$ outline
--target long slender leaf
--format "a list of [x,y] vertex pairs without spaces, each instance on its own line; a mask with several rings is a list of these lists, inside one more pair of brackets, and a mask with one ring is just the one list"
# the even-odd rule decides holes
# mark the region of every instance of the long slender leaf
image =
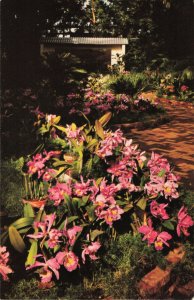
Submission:
[[108,123],[112,116],[112,113],[110,112],[108,112],[100,118],[99,121],[103,127]]
[[103,234],[104,232],[105,231],[97,230],[98,229],[94,230],[90,233],[91,240],[94,241],[96,237]]
[[26,261],[25,266],[28,266],[34,264],[35,260],[35,256],[37,255],[38,245],[37,246],[37,241],[33,240],[30,248],[28,252],[27,260]]
[[34,219],[33,217],[23,217],[25,218],[21,218],[11,224],[11,226],[16,227],[14,228],[18,229],[31,225],[33,223]]
[[95,130],[98,136],[102,139],[104,139],[104,131],[102,126],[100,122],[98,121],[100,120],[96,120],[95,123]]
[[10,226],[8,232],[9,230],[9,236],[11,244],[18,252],[23,253],[25,250],[25,244],[20,234],[16,228],[12,226]]
[[27,204],[24,204],[24,217],[28,217],[26,218],[30,217],[34,217],[34,211],[32,207],[29,203],[25,203]]

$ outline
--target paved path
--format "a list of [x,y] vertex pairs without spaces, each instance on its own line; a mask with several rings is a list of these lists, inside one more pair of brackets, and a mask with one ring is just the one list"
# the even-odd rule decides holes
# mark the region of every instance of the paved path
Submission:
[[175,173],[181,175],[181,182],[185,183],[186,187],[190,189],[194,190],[194,106],[183,103],[179,105],[175,102],[162,99],[161,102],[167,111],[171,119],[169,123],[159,126],[158,128],[142,130],[138,129],[131,129],[130,133],[126,135],[131,138],[141,146],[142,150],[145,150],[151,152],[152,150],[157,152],[168,158],[170,162],[174,165],[174,169]]

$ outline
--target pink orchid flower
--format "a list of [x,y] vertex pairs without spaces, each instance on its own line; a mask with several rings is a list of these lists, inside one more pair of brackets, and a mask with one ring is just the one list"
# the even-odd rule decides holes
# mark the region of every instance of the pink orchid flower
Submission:
[[71,196],[72,192],[71,185],[70,187],[70,182],[66,182],[68,183],[57,183],[56,185],[49,189],[48,190],[49,196],[48,194],[49,199],[54,201],[54,205],[57,206],[61,203],[62,199],[63,201],[66,194],[67,195]]
[[84,257],[87,255],[89,255],[89,256],[92,260],[96,260],[99,258],[96,255],[96,253],[99,249],[101,246],[102,245],[98,242],[92,242],[91,245],[87,246],[88,245],[84,245],[84,248],[82,252],[82,260],[85,265],[86,258]]
[[[103,179],[100,184],[100,192],[101,197],[104,196],[104,197],[109,204],[114,204],[116,203],[114,197],[116,193],[117,191],[118,193],[119,187],[119,186],[114,184],[110,184],[108,185],[106,180],[104,179]],[[96,199],[97,201],[97,198]]]
[[188,231],[189,227],[193,226],[194,224],[193,219],[192,221],[191,215],[190,217],[187,213],[187,208],[186,208],[183,206],[182,206],[178,213],[178,218],[177,233],[179,237],[181,234],[181,230],[182,232],[185,236],[189,236],[190,235]]
[[35,257],[42,257],[44,261],[45,262],[41,262],[36,260],[34,264],[26,268],[26,270],[27,270],[38,267],[42,267],[41,271],[40,272],[41,282],[44,283],[50,282],[52,278],[52,272],[54,273],[58,281],[59,279],[59,273],[58,268],[59,270],[60,266],[56,259],[57,258],[52,258],[48,260],[46,260],[46,258],[42,255],[40,254]]
[[167,159],[162,157],[162,156],[156,153],[152,152],[151,158],[148,162],[147,165],[150,169],[151,174],[156,175],[161,171],[164,170],[165,173],[170,172],[170,166]]
[[8,274],[13,273],[13,271],[8,265],[9,257],[9,253],[10,252],[6,251],[6,247],[4,247],[0,246],[0,273],[2,276],[4,281],[5,281],[9,280],[8,275]]
[[125,147],[124,145],[123,151],[124,157],[125,155],[128,159],[134,157],[141,155],[140,154],[140,153],[138,149],[138,145],[133,145],[133,143],[132,145],[133,141],[131,138],[130,140],[126,140],[125,143]]
[[144,234],[144,236],[142,240],[147,240],[149,245],[153,243],[154,243],[155,240],[158,234],[153,228],[152,226],[152,222],[150,218],[148,221],[148,225],[144,225],[140,227],[139,227],[138,231],[143,234]]
[[77,233],[81,232],[83,229],[84,228],[80,226],[76,226],[76,225],[71,228],[66,230],[66,223],[65,226],[63,233],[68,239],[68,242],[70,246],[73,246],[76,240],[76,237]]
[[58,252],[56,256],[56,258],[58,262],[60,265],[64,265],[64,267],[65,267],[67,271],[71,272],[75,270],[79,266],[78,261],[79,261],[77,256],[71,251],[67,252],[69,251],[65,251],[63,252]]
[[163,187],[163,191],[166,199],[168,197],[173,198],[175,199],[179,197],[179,193],[177,192],[178,184],[176,182],[170,181],[169,180],[165,182]]
[[28,168],[28,172],[30,175],[34,174],[39,171],[43,169],[45,165],[45,160],[42,156],[42,154],[35,154],[37,155],[33,156],[33,160],[29,161],[27,164]]
[[54,123],[54,121],[57,116],[52,114],[47,114],[45,120],[46,118],[46,122],[51,125],[55,124]]
[[114,176],[122,176],[124,172],[125,171],[127,170],[126,165],[126,163],[122,161],[119,161],[119,163],[114,164],[110,167],[107,170],[107,172],[112,174]]
[[75,129],[72,123],[72,125],[67,125],[66,128],[66,132],[67,138],[71,140],[71,139],[75,139],[79,142],[83,142],[85,139],[84,135],[83,137],[82,129],[80,128],[75,127]]
[[183,93],[184,92],[188,90],[190,88],[188,86],[184,85],[182,85],[180,89]]
[[47,168],[45,172],[42,177],[43,181],[46,181],[47,182],[52,180],[57,174],[56,170],[54,169]]
[[124,212],[123,208],[122,210],[118,205],[113,205],[115,204],[111,205],[110,205],[107,210],[103,210],[98,216],[99,219],[104,219],[106,223],[110,226],[112,226],[113,222],[119,220],[121,218],[121,214],[125,213]]
[[74,192],[76,196],[81,197],[85,195],[87,195],[87,194],[90,190],[91,179],[90,181],[89,179],[86,183],[85,181],[84,183],[83,176],[80,176],[81,182],[82,183],[75,183],[74,188]]
[[110,131],[104,131],[105,139],[100,142],[99,147],[99,148],[96,153],[99,157],[104,158],[107,156],[111,156],[113,154],[113,150],[117,147],[122,144],[125,139],[124,139],[122,131],[118,129],[114,132]]
[[169,243],[167,241],[173,238],[172,237],[168,232],[162,231],[164,232],[159,233],[156,240],[154,244],[155,245],[155,249],[158,250],[162,250],[163,248],[163,246],[164,244],[169,247]]
[[60,241],[59,242],[59,238],[62,236],[62,232],[60,230],[56,229],[51,229],[48,234],[48,241],[47,239],[48,247],[51,248],[55,248],[55,246],[57,246]]
[[153,200],[150,205],[150,210],[152,215],[157,218],[158,217],[159,217],[165,220],[165,219],[169,219],[169,217],[165,209],[168,205],[169,204],[158,204],[157,201]]
[[59,243],[59,239],[62,235],[61,231],[56,229],[51,229],[52,226],[56,218],[56,217],[55,213],[54,213],[50,215],[46,215],[44,219],[44,222],[34,222],[34,227],[41,230],[41,231],[35,234],[31,234],[27,235],[29,238],[38,239],[43,238],[47,238],[48,247],[53,248]]
[[48,151],[44,151],[45,159],[46,160],[48,160],[52,158],[53,157],[59,157],[61,155],[61,151],[59,150],[52,151],[54,150],[47,152]]

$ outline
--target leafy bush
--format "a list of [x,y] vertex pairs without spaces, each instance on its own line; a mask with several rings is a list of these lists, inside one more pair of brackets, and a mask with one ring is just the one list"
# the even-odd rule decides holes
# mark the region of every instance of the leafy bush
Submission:
[[[160,75],[157,88],[157,95],[161,97],[165,96],[166,97],[179,99],[185,101],[193,101],[194,99],[194,93],[190,87],[188,87],[193,85],[192,84],[192,80],[187,79],[187,76],[192,76],[192,74],[188,70],[188,74],[183,72],[184,76],[179,74],[179,75],[175,73],[171,73],[165,74],[167,73],[160,74]],[[190,85],[186,85],[187,82]],[[188,77],[191,78],[193,77]]]
[[8,299],[29,299],[33,298],[40,299],[44,298],[53,299],[60,297],[67,299],[93,299],[99,297],[105,297],[110,295],[115,298],[121,299],[125,298],[127,299],[131,298],[136,299],[138,296],[137,284],[142,277],[155,266],[156,262],[164,267],[165,263],[163,256],[159,252],[155,252],[153,248],[149,247],[141,241],[140,235],[133,236],[129,233],[118,237],[116,240],[112,240],[110,244],[104,242],[105,249],[101,261],[97,261],[93,263],[92,273],[84,273],[85,277],[80,279],[80,280],[77,284],[71,282],[71,280],[64,281],[50,289],[37,289],[38,284],[39,284],[35,278],[29,279],[28,280],[24,279],[10,285],[5,283],[3,285],[3,298]]
[[108,85],[109,89],[113,91],[114,93],[119,94],[123,93],[128,95],[133,96],[139,92],[145,87],[147,83],[147,79],[146,75],[142,73],[129,72],[125,72],[122,74],[114,76],[116,75],[111,76]]
[[[40,115],[37,123],[39,127],[38,133],[42,136],[42,143],[34,153],[28,157],[23,168],[26,191],[26,196],[24,200],[24,217],[14,222],[3,235],[2,241],[6,242],[8,235],[11,244],[18,252],[25,253],[26,258],[26,266],[28,270],[41,267],[38,271],[43,284],[47,285],[56,278],[60,280],[70,272],[74,271],[83,275],[90,272],[90,260],[96,260],[103,252],[102,245],[105,241],[109,243],[119,235],[130,231],[134,234],[143,233],[144,239],[157,250],[167,251],[177,243],[182,235],[189,236],[188,230],[194,224],[191,218],[187,213],[187,209],[177,200],[179,196],[177,178],[173,173],[168,161],[159,155],[152,152],[151,160],[130,141],[126,139],[121,131],[105,131],[103,128],[109,120],[112,114],[107,113],[92,126],[88,123],[79,128],[74,123],[65,127],[59,124],[61,118],[54,115]],[[28,254],[25,249],[29,249]]]
[[23,206],[21,201],[22,197],[24,194],[23,179],[19,168],[19,162],[17,163],[11,160],[6,160],[8,161],[2,161],[1,164],[1,175],[2,173],[1,180],[1,205],[6,211],[10,216],[18,216],[22,215],[23,210]]
[[112,113],[111,123],[119,122],[120,123],[124,121],[131,122],[132,119],[137,121],[139,115],[143,112],[148,114],[157,112],[161,114],[162,110],[156,97],[148,93],[139,93],[136,98],[132,99],[132,97],[126,94],[116,94],[106,89],[107,85],[106,81],[107,75],[104,81],[104,78],[94,77],[90,77],[89,83],[87,88],[80,93],[70,93],[67,97],[66,102],[67,110],[69,110],[69,115],[74,117],[76,115],[83,119],[84,115],[88,117],[90,121],[94,121],[103,115],[103,113],[110,112]]
[[62,95],[76,89],[80,85],[80,81],[86,76],[87,72],[81,68],[81,62],[78,57],[69,53],[61,52],[53,52],[51,53],[47,53],[42,56],[42,80],[48,80],[52,89],[55,90],[57,95]]

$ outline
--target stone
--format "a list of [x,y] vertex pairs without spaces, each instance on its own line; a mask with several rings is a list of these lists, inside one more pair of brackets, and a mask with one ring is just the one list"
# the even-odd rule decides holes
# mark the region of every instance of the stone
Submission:
[[176,264],[182,260],[185,255],[185,251],[183,246],[178,246],[180,247],[173,249],[175,250],[170,251],[166,257],[166,260],[171,264]]
[[166,270],[163,270],[157,266],[150,272],[144,276],[141,280],[138,285],[139,292],[142,297],[145,297],[153,295],[159,295],[161,292],[161,290],[169,281],[170,280],[171,268],[167,268]]
[[190,281],[186,284],[183,286],[178,287],[176,290],[176,292],[177,292],[181,295],[187,297],[194,297],[194,280],[192,280]]

